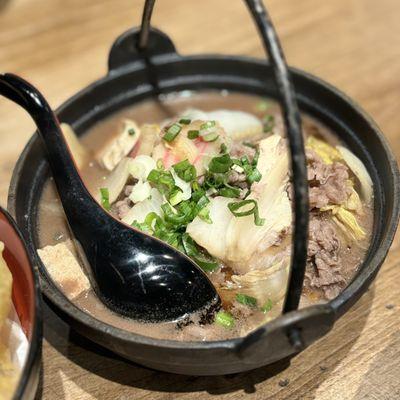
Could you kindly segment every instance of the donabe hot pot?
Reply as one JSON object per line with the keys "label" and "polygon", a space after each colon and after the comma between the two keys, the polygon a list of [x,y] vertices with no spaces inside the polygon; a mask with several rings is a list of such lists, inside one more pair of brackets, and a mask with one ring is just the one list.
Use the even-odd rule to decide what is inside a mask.
{"label": "donabe hot pot", "polygon": [[[212,375],[234,373],[256,368],[296,354],[327,333],[333,326],[336,320],[348,310],[365,291],[376,275],[388,251],[396,229],[399,215],[399,173],[395,159],[378,127],[355,103],[335,88],[315,77],[297,69],[291,68],[290,75],[295,88],[295,97],[300,109],[314,117],[335,131],[339,137],[366,166],[374,183],[374,221],[372,239],[365,261],[350,284],[331,302],[296,310],[304,271],[299,268],[293,270],[286,299],[286,307],[282,316],[260,327],[246,337],[214,342],[181,342],[155,339],[127,332],[101,322],[79,309],[69,301],[49,278],[43,265],[39,263],[42,290],[46,299],[71,326],[82,335],[126,358],[152,368],[177,373],[197,375]],[[108,74],[81,91],[66,102],[57,110],[59,120],[70,124],[79,135],[98,122],[122,108],[159,95],[185,90],[198,91],[212,89],[246,93],[276,98],[282,103],[289,131],[293,122],[290,87],[269,20],[259,2],[247,0],[247,4],[256,21],[272,62],[250,58],[209,55],[191,56],[178,55],[170,39],[160,31],[148,29],[153,1],[147,1],[141,30],[131,29],[117,39],[110,52]],[[15,169],[11,185],[8,206],[28,241],[30,251],[35,252],[39,245],[37,229],[38,217],[38,204],[44,184],[50,173],[39,139],[34,135],[23,152]],[[306,247],[306,221],[298,218],[296,222],[304,230],[297,233],[297,248],[301,253]],[[302,152],[301,146],[292,142],[292,152]],[[305,203],[296,206],[298,210],[304,209]]]}

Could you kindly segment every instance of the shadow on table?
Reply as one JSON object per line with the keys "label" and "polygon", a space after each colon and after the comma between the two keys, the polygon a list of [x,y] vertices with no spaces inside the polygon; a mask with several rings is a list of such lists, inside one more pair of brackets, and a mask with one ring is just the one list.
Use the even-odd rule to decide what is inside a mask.
{"label": "shadow on table", "polygon": [[[54,348],[74,363],[91,373],[118,384],[151,391],[187,393],[194,392],[207,392],[211,394],[222,394],[231,393],[242,390],[246,393],[255,393],[257,384],[276,376],[290,366],[289,360],[284,360],[271,365],[246,372],[222,376],[204,377],[179,375],[155,371],[125,360],[106,349],[88,340],[69,328],[50,308],[45,306],[45,338]],[[328,367],[316,365],[318,371],[308,383],[306,397],[302,394],[296,397],[289,398],[314,399],[313,394],[320,384],[329,377],[330,373],[335,367],[347,354],[356,341],[367,320],[375,290],[371,288],[350,312],[357,312],[358,307],[362,308],[362,312],[355,320],[351,319],[346,323],[346,329],[352,332],[353,339],[340,348],[335,354],[333,363],[327,362]],[[290,371],[290,375],[296,375],[301,380],[302,368],[309,368],[310,352],[314,352],[316,360],[321,359],[321,351],[327,351],[326,359],[336,344],[334,333],[330,333],[327,338],[322,339],[317,343],[296,357],[295,362],[296,366]],[[95,398],[99,398],[99,387],[94,388],[87,379],[80,379],[67,368],[62,371],[65,376],[85,392],[91,395]],[[280,381],[276,379],[269,393],[277,392],[282,389],[291,389],[285,385],[284,372]],[[51,377],[53,384],[62,386],[61,382],[55,382],[56,376]],[[307,357],[306,363],[302,362],[302,357]],[[103,387],[103,393],[107,392],[107,387]]]}

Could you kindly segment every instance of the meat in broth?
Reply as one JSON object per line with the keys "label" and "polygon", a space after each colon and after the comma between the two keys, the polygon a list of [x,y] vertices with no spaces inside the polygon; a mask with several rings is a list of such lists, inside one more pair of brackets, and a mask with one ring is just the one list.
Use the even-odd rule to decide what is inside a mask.
{"label": "meat in broth", "polygon": [[[41,197],[39,219],[40,255],[53,280],[73,303],[100,320],[126,330],[148,336],[180,340],[218,340],[243,335],[280,314],[285,293],[290,262],[292,225],[289,156],[281,117],[277,105],[272,101],[244,94],[208,92],[193,94],[184,92],[145,102],[117,113],[90,129],[79,143],[69,126],[63,127],[86,184],[99,203],[119,220],[163,240],[189,256],[207,273],[222,299],[222,309],[216,314],[213,322],[204,322],[194,315],[189,320],[154,324],[140,322],[121,317],[108,310],[94,295],[77,254],[52,182],[48,181]],[[354,276],[367,250],[372,223],[372,181],[361,161],[342,145],[330,130],[308,116],[303,116],[310,197],[310,222],[307,269],[301,305],[332,299],[338,295]]]}

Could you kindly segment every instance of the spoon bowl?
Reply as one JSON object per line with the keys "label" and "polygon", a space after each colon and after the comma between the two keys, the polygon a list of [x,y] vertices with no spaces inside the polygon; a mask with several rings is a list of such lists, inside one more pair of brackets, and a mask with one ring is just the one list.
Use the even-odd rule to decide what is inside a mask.
{"label": "spoon bowl", "polygon": [[201,312],[206,316],[219,307],[220,299],[214,287],[202,270],[186,256],[163,242],[118,221],[102,208],[89,193],[80,176],[53,111],[38,90],[22,79],[12,74],[0,74],[0,93],[21,106],[31,115],[37,126],[39,135],[46,150],[47,156],[69,225],[79,245],[80,255],[97,296],[113,311],[135,319],[152,322],[168,321],[182,319],[195,312]]}

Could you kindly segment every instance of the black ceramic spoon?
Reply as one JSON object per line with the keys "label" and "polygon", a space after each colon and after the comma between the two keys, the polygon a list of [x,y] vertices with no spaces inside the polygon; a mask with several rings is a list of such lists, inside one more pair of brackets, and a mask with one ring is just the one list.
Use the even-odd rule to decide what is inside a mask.
{"label": "black ceramic spoon", "polygon": [[9,74],[0,74],[0,93],[24,108],[34,120],[46,151],[51,170],[71,229],[80,245],[90,279],[95,292],[108,307],[121,314],[137,319],[149,321],[163,321],[179,319],[190,313],[202,310],[207,312],[220,305],[220,300],[213,286],[201,269],[186,256],[165,243],[121,223],[104,210],[89,193],[82,181],[61,131],[56,117],[48,104],[39,91],[19,77]]}

